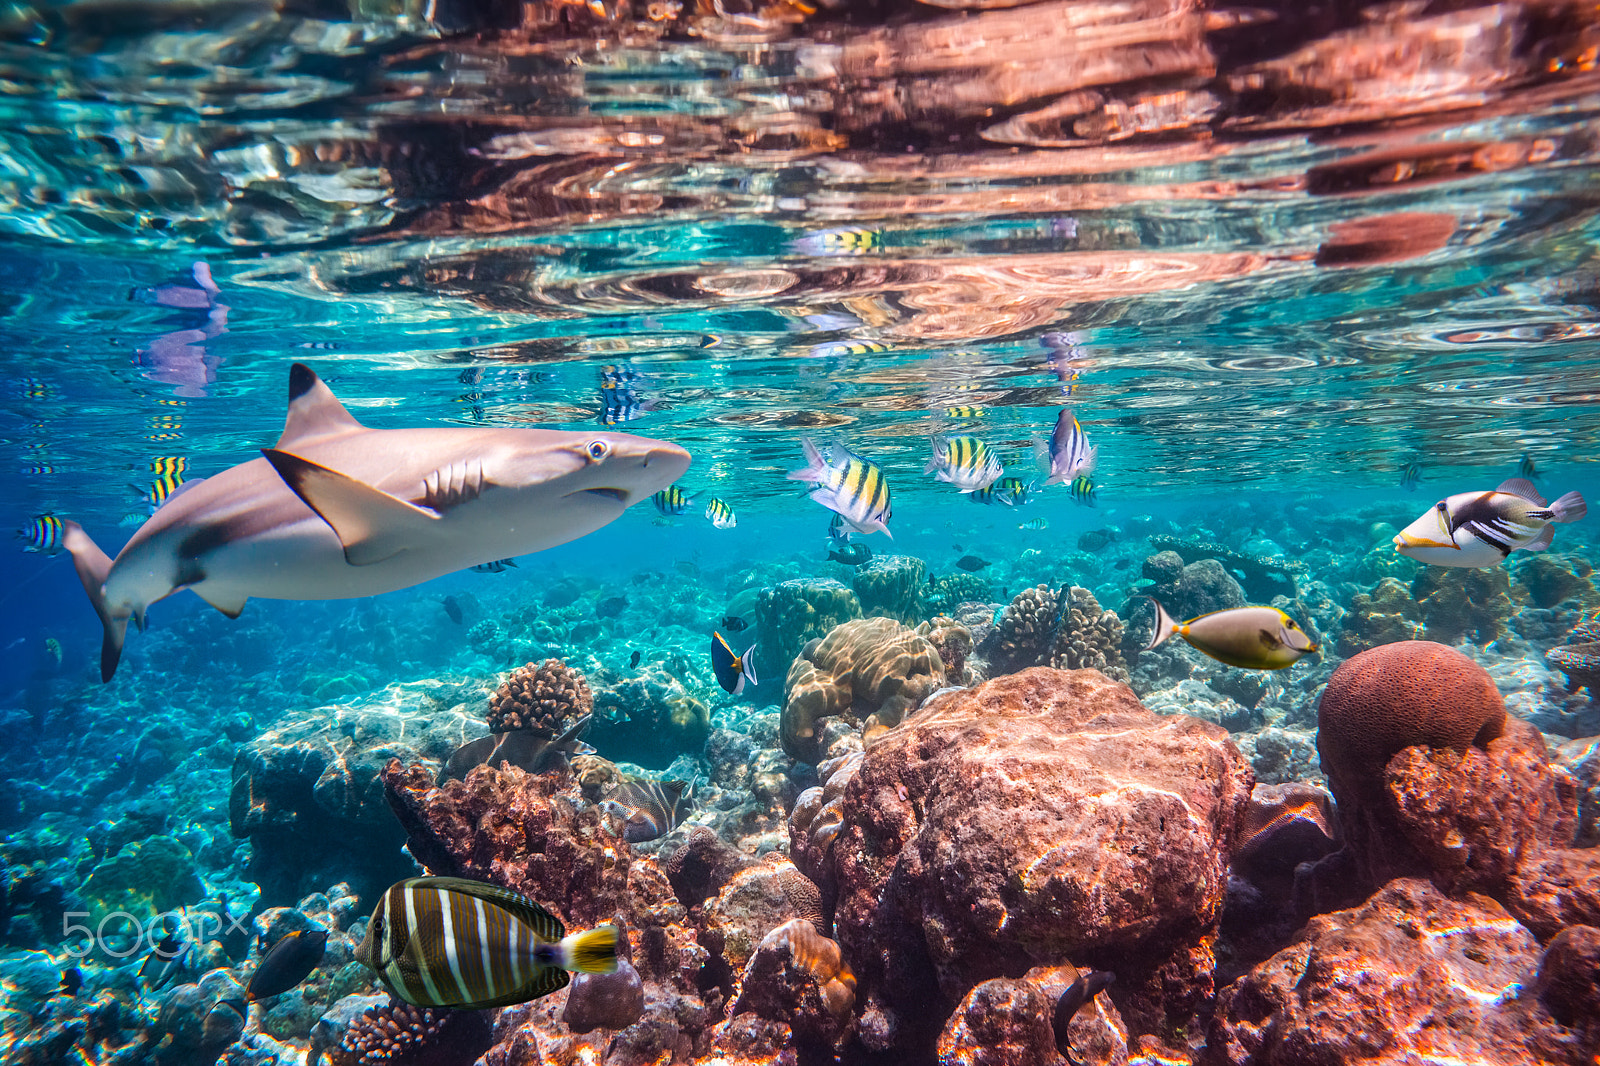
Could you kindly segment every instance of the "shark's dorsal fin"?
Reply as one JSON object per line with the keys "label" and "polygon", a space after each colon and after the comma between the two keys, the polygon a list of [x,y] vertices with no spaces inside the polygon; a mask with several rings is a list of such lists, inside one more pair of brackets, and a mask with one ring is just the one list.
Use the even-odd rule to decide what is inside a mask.
{"label": "shark's dorsal fin", "polygon": [[281,450],[264,448],[262,452],[289,488],[330,526],[343,545],[346,561],[357,567],[381,562],[432,538],[439,515],[342,473]]}
{"label": "shark's dorsal fin", "polygon": [[310,442],[338,436],[364,428],[349,413],[326,385],[310,367],[298,362],[292,365],[290,374],[288,411],[283,433],[275,446],[279,450],[291,451]]}

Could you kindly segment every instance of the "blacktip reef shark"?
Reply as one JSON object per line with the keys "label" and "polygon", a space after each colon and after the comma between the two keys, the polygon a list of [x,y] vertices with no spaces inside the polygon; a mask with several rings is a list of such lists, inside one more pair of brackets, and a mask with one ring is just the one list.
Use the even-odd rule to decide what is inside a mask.
{"label": "blacktip reef shark", "polygon": [[323,600],[362,597],[401,589],[468,567],[553,547],[591,533],[618,518],[625,508],[674,483],[689,466],[689,452],[668,442],[613,432],[570,432],[516,428],[371,429],[358,423],[310,368],[297,362],[290,370],[288,415],[282,437],[259,457],[204,479],[192,479],[171,495],[112,561],[73,521],[65,521],[64,543],[104,627],[101,675],[108,682],[117,667],[130,617],[143,629],[148,605],[187,588],[229,617],[238,617],[248,598]]}

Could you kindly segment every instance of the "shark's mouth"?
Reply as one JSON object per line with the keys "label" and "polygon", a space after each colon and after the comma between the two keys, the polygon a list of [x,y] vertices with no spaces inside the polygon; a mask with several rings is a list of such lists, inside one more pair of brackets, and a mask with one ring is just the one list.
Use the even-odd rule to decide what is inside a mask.
{"label": "shark's mouth", "polygon": [[568,496],[584,494],[589,494],[612,499],[627,507],[630,493],[626,489],[611,487],[597,487],[580,490]]}

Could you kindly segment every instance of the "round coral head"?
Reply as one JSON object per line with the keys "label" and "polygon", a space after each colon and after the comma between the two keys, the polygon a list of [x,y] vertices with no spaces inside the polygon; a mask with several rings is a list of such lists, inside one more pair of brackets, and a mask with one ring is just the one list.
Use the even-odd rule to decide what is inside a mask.
{"label": "round coral head", "polygon": [[1390,758],[1404,748],[1416,745],[1465,751],[1470,744],[1482,747],[1502,734],[1506,716],[1503,700],[1488,672],[1462,653],[1434,641],[1393,642],[1360,653],[1341,664],[1325,687],[1318,710],[1318,747],[1324,772],[1337,799],[1367,797],[1382,789],[1384,769]]}

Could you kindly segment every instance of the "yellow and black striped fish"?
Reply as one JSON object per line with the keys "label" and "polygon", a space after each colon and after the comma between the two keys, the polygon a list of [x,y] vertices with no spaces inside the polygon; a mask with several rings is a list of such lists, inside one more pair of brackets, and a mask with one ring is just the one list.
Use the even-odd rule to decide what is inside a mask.
{"label": "yellow and black striped fish", "polygon": [[844,448],[838,462],[826,456],[808,439],[802,439],[807,465],[786,475],[790,479],[812,482],[816,487],[809,494],[811,499],[842,516],[848,526],[862,533],[881,531],[893,538],[887,526],[891,516],[890,490],[881,468]]}
{"label": "yellow and black striped fish", "polygon": [[1023,482],[1019,477],[1002,477],[989,486],[972,492],[969,498],[975,502],[986,504],[999,504],[1007,506],[1019,506],[1027,503],[1033,490],[1033,484]]}
{"label": "yellow and black striped fish", "polygon": [[160,477],[175,475],[181,477],[187,473],[187,458],[179,456],[159,456],[152,459],[149,465],[151,472]]}
{"label": "yellow and black striped fish", "polygon": [[167,473],[159,476],[152,482],[146,494],[146,498],[153,512],[164,504],[168,498],[184,484],[185,479],[181,473]]}
{"label": "yellow and black striped fish", "polygon": [[658,511],[665,516],[681,516],[687,512],[692,498],[692,494],[686,493],[677,486],[673,485],[665,489],[660,490],[653,494],[652,499]]}
{"label": "yellow and black striped fish", "polygon": [[26,526],[17,531],[17,536],[25,540],[24,552],[37,552],[54,553],[62,548],[64,529],[62,521],[51,513],[33,517]]}
{"label": "yellow and black striped fish", "polygon": [[707,504],[704,515],[717,529],[730,529],[735,527],[737,523],[734,511],[727,503],[718,498],[713,498]]}
{"label": "yellow and black striped fish", "polygon": [[1087,475],[1081,475],[1074,478],[1070,484],[1070,493],[1076,502],[1089,506],[1094,506],[1098,487],[1095,481]]}
{"label": "yellow and black striped fish", "polygon": [[373,971],[390,994],[413,1005],[484,1009],[531,1001],[568,985],[568,972],[609,973],[616,971],[618,930],[609,924],[568,936],[561,921],[530,899],[500,886],[458,878],[420,877],[393,884],[380,899],[354,956]]}
{"label": "yellow and black striped fish", "polygon": [[952,406],[945,408],[945,415],[953,419],[968,420],[981,418],[986,415],[986,411],[983,407],[967,405],[969,406]]}
{"label": "yellow and black striped fish", "polygon": [[973,436],[963,435],[947,438],[935,437],[933,441],[933,454],[924,472],[937,472],[937,479],[950,483],[963,493],[987,487],[1000,477],[1003,468],[1000,460],[984,442]]}
{"label": "yellow and black striped fish", "polygon": [[859,255],[882,246],[882,231],[865,227],[827,229],[810,233],[791,241],[791,247],[796,253],[816,255]]}
{"label": "yellow and black striped fish", "polygon": [[889,345],[873,341],[846,341],[842,342],[829,342],[815,345],[808,351],[811,358],[835,358],[852,355],[862,355],[890,351]]}

